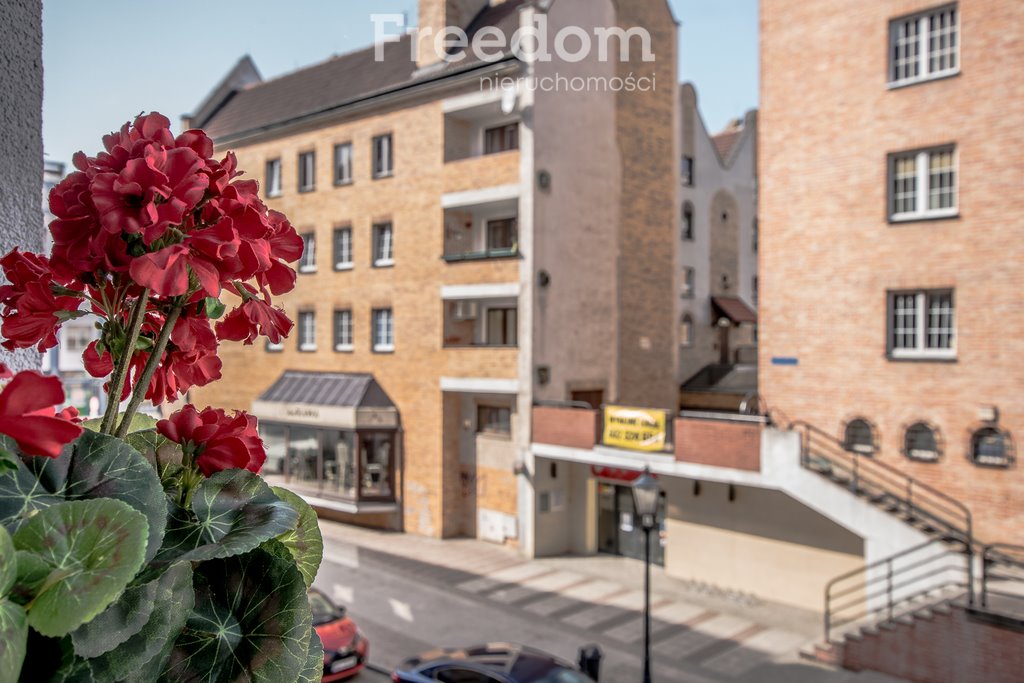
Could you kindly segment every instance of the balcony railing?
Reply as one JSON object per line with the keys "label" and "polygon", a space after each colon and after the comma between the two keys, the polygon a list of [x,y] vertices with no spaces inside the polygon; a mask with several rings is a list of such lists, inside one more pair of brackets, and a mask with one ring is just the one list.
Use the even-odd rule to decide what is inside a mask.
{"label": "balcony railing", "polygon": [[446,262],[451,263],[478,261],[493,259],[502,259],[515,258],[519,256],[518,246],[508,248],[498,248],[480,251],[461,253],[447,253],[442,257]]}

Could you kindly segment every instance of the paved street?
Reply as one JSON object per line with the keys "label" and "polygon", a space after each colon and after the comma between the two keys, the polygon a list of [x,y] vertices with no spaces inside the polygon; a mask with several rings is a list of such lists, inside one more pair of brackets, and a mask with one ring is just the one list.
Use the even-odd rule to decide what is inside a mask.
{"label": "paved street", "polygon": [[[472,541],[438,541],[370,532],[324,522],[326,553],[315,585],[346,606],[371,641],[371,664],[388,671],[406,657],[437,646],[459,646],[504,640],[533,645],[573,661],[580,645],[597,642],[605,652],[602,683],[629,683],[640,679],[642,650],[641,585],[625,585],[612,570],[599,577],[582,571],[595,566],[591,557],[527,562],[507,550]],[[872,682],[891,680],[879,676],[832,671],[797,660],[796,651],[815,637],[806,624],[769,605],[746,605],[734,600],[695,596],[685,600],[670,593],[665,579],[654,585],[652,634],[655,678],[659,683],[743,681],[747,683]],[[386,681],[387,677],[368,670],[359,680]]]}

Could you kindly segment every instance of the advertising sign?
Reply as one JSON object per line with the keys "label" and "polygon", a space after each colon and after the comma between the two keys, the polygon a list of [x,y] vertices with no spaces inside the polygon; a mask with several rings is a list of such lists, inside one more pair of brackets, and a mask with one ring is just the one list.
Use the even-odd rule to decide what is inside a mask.
{"label": "advertising sign", "polygon": [[667,442],[666,413],[660,410],[613,406],[606,406],[604,410],[603,444],[607,446],[646,452],[659,452],[664,450]]}

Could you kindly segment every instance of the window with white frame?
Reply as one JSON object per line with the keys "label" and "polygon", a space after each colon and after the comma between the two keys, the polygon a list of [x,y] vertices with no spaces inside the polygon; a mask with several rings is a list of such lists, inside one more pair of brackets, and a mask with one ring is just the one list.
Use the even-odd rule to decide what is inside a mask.
{"label": "window with white frame", "polygon": [[268,198],[277,197],[282,194],[282,173],[281,158],[266,161],[266,178],[265,193]]}
{"label": "window with white frame", "polygon": [[931,291],[891,292],[889,298],[890,320],[889,324],[890,332],[889,351],[892,358],[954,358],[956,354],[955,313],[954,294],[952,290]]}
{"label": "window with white frame", "polygon": [[299,154],[298,161],[299,169],[299,186],[298,188],[300,192],[309,192],[315,190],[315,151],[310,151]]}
{"label": "window with white frame", "polygon": [[280,342],[276,343],[272,342],[268,339],[265,344],[265,350],[270,353],[276,353],[280,352],[284,350],[284,344]]}
{"label": "window with white frame", "polygon": [[695,293],[695,272],[694,268],[688,267],[684,267],[683,272],[683,282],[681,286],[681,298],[693,298]]}
{"label": "window with white frame", "polygon": [[343,143],[334,146],[334,164],[335,168],[334,181],[335,185],[343,185],[351,183],[353,179],[353,148],[352,143]]}
{"label": "window with white frame", "polygon": [[503,307],[501,308],[488,308],[486,316],[486,346],[515,346],[517,342],[517,309],[513,307]]}
{"label": "window with white frame", "polygon": [[373,265],[376,267],[385,267],[394,265],[393,225],[390,223],[381,223],[373,225]]}
{"label": "window with white frame", "polygon": [[311,311],[303,311],[299,313],[298,326],[298,336],[299,350],[303,352],[317,351],[316,336],[315,313]]}
{"label": "window with white frame", "polygon": [[890,45],[889,80],[891,85],[904,85],[955,74],[959,71],[959,43],[957,6],[953,4],[890,21]]}
{"label": "window with white frame", "polygon": [[316,260],[316,238],[315,233],[310,232],[302,235],[303,245],[303,251],[299,265],[299,273],[311,273],[317,271]]}
{"label": "window with white frame", "polygon": [[352,312],[349,308],[344,310],[336,310],[334,313],[334,347],[336,352],[348,352],[353,350],[353,323]]}
{"label": "window with white frame", "polygon": [[376,352],[389,352],[394,350],[394,342],[393,313],[391,308],[386,309],[374,309],[372,313],[373,323],[373,350]]}
{"label": "window with white frame", "polygon": [[690,314],[686,313],[681,317],[679,331],[679,344],[683,347],[691,347],[693,344],[693,320]]}
{"label": "window with white frame", "polygon": [[384,135],[373,137],[373,178],[383,178],[393,175],[393,138],[391,134]]}
{"label": "window with white frame", "polygon": [[933,149],[899,153],[890,156],[889,177],[890,219],[894,221],[915,220],[956,216],[958,211],[956,149],[952,146]]}
{"label": "window with white frame", "polygon": [[353,266],[352,231],[351,227],[343,227],[334,229],[334,270],[350,270]]}

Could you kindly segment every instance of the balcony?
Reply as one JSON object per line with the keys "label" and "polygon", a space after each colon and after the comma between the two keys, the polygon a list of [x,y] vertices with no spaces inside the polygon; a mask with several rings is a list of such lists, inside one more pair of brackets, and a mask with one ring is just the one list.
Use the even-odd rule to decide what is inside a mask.
{"label": "balcony", "polygon": [[444,260],[449,263],[515,258],[519,255],[518,222],[518,198],[506,198],[469,205],[446,208],[444,215]]}
{"label": "balcony", "polygon": [[505,113],[501,100],[492,97],[483,99],[453,100],[447,104],[444,118],[445,132],[445,162],[449,163],[467,159],[514,152],[519,149],[520,122],[519,112]]}
{"label": "balcony", "polygon": [[478,299],[457,299],[444,301],[444,348],[516,348],[518,343],[518,297],[509,297]]}

